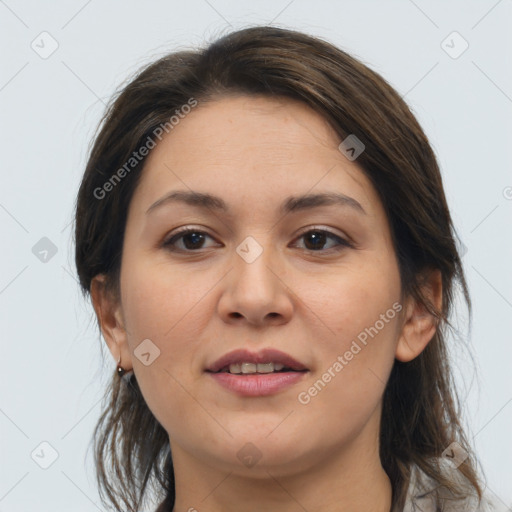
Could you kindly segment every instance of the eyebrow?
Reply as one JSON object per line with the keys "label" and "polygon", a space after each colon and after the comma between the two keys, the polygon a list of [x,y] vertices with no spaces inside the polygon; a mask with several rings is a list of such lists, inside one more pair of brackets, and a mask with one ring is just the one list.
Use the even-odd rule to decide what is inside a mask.
{"label": "eyebrow", "polygon": [[[366,215],[366,212],[360,203],[353,198],[340,193],[317,193],[315,194],[307,194],[299,196],[291,196],[285,199],[280,208],[280,213],[284,214],[301,211],[323,206],[340,205],[345,207],[349,207],[358,212]],[[147,209],[146,214],[162,206],[177,202],[181,202],[195,207],[228,213],[231,210],[223,199],[215,195],[193,191],[173,191],[159,199],[155,202]]]}

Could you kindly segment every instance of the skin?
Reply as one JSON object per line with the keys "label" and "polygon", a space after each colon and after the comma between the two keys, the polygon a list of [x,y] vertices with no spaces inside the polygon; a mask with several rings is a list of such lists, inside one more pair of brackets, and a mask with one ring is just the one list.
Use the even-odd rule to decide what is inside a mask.
{"label": "skin", "polygon": [[[114,356],[126,370],[133,369],[148,406],[169,435],[175,471],[177,495],[174,511],[225,512],[244,511],[315,512],[390,511],[392,487],[379,459],[379,437],[382,396],[395,359],[407,362],[418,356],[435,334],[436,322],[419,303],[402,295],[398,266],[387,219],[377,193],[356,162],[349,161],[337,148],[341,140],[321,116],[298,101],[234,95],[198,105],[151,151],[129,209],[122,258],[119,301],[105,291],[103,275],[96,276],[90,290],[105,340]],[[241,397],[221,387],[203,370],[220,356],[239,347],[255,351],[271,346],[290,354],[310,370],[300,383],[268,397]],[[310,388],[365,329],[374,325],[396,302],[403,307],[308,404],[299,403],[297,394]],[[290,195],[335,191],[359,201],[366,215],[344,205],[323,206],[284,215],[277,208]],[[229,214],[173,202],[146,212],[153,203],[173,190],[196,191],[218,195],[230,206]],[[162,243],[184,225],[206,233],[202,242],[185,236],[174,243],[183,252],[173,252]],[[255,239],[264,252],[249,264],[235,250],[248,235]],[[146,338],[159,348],[161,354],[147,367],[133,353]],[[437,270],[427,278],[423,292],[441,308],[441,280]],[[236,455],[247,442],[255,445],[262,458],[251,468],[244,466]],[[329,230],[335,235],[315,244],[310,231]],[[340,246],[335,236],[352,241],[352,246]]]}

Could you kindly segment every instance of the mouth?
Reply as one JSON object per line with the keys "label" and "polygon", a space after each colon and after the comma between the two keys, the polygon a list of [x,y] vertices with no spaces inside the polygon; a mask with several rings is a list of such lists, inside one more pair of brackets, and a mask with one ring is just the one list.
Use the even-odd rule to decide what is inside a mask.
{"label": "mouth", "polygon": [[307,367],[288,354],[274,349],[269,348],[256,353],[245,350],[235,350],[223,356],[206,368],[205,372],[211,376],[215,382],[223,388],[239,396],[248,397],[259,397],[277,394],[302,380],[309,371]]}
{"label": "mouth", "polygon": [[297,370],[287,367],[280,363],[271,363],[258,364],[250,363],[244,363],[238,364],[236,363],[228,365],[215,372],[209,372],[212,373],[228,373],[238,375],[261,375],[276,374],[292,372],[307,372],[307,369],[301,370]]}
{"label": "mouth", "polygon": [[256,353],[243,349],[233,351],[226,354],[205,369],[206,372],[215,373],[228,373],[240,375],[281,373],[294,372],[303,372],[308,371],[308,368],[288,354],[271,348],[268,348]]}
{"label": "mouth", "polygon": [[245,373],[232,373],[228,371],[207,372],[211,377],[213,381],[224,389],[241,397],[264,397],[277,394],[291,387],[304,379],[309,370],[295,370],[288,368],[283,368],[277,371],[261,373],[257,372]]}

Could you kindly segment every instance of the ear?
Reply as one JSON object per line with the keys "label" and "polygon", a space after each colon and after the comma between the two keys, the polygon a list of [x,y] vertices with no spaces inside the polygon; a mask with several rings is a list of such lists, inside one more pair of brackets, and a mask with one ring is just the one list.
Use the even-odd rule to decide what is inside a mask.
{"label": "ear", "polygon": [[[397,344],[395,356],[399,361],[408,362],[417,357],[425,348],[433,337],[437,329],[438,321],[421,303],[410,297],[406,306],[405,318]],[[422,293],[434,306],[440,312],[442,305],[442,279],[441,272],[436,269],[428,271],[425,275],[423,284],[421,286]]]}
{"label": "ear", "polygon": [[127,340],[127,334],[122,316],[122,312],[120,300],[110,291],[106,288],[106,276],[100,273],[91,280],[90,292],[94,309],[99,323],[102,334],[113,357],[116,363],[121,359],[121,365],[127,372],[133,368],[131,356]]}

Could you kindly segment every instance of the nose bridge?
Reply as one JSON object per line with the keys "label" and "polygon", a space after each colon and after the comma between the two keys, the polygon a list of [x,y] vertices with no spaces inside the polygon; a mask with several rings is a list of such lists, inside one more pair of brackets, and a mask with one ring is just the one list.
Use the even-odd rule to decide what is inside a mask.
{"label": "nose bridge", "polygon": [[272,234],[268,232],[264,235],[247,236],[236,248],[229,280],[219,304],[219,311],[226,321],[230,321],[235,317],[243,317],[252,324],[260,324],[267,318],[280,317],[281,322],[285,317],[288,321],[292,310],[292,305],[286,294],[286,288],[279,278],[279,259],[276,251],[272,246]]}
{"label": "nose bridge", "polygon": [[276,265],[277,260],[275,252],[272,246],[271,237],[271,233],[268,233],[264,236],[259,236],[259,242],[255,237],[248,235],[236,248],[236,255],[234,264],[237,284],[246,285],[250,287],[256,287],[253,291],[254,294],[263,292],[268,293],[274,289],[275,271],[272,271],[272,264]]}

